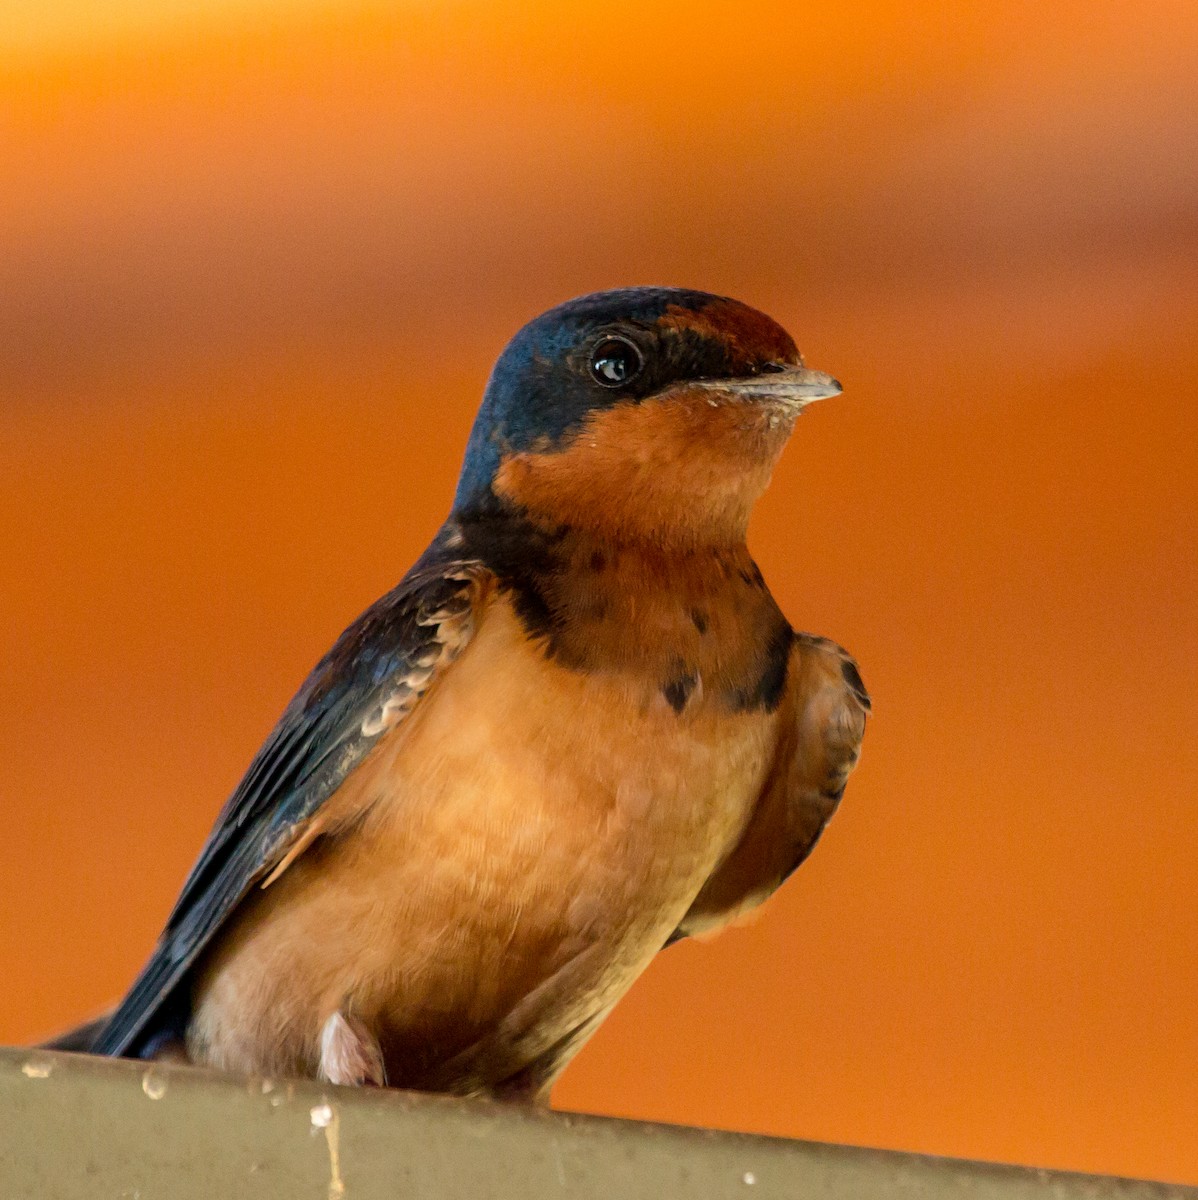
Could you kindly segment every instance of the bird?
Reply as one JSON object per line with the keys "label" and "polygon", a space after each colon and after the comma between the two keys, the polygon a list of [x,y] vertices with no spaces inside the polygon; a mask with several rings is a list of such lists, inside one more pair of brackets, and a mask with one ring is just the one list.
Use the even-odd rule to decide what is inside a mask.
{"label": "bird", "polygon": [[837,807],[858,757],[871,703],[855,661],[838,643],[791,628],[746,547],[746,523],[804,407],[842,391],[836,379],[807,367],[790,335],[770,317],[736,300],[687,288],[631,287],[585,295],[554,307],[521,328],[494,364],[468,444],[449,516],[403,580],[349,626],[300,687],[220,814],[145,966],[117,1008],[85,1037],[92,1053],[145,1059],[178,1056],[223,1071],[544,1103],[557,1076],[650,962],[669,944],[723,928],[763,903],[807,857]]}

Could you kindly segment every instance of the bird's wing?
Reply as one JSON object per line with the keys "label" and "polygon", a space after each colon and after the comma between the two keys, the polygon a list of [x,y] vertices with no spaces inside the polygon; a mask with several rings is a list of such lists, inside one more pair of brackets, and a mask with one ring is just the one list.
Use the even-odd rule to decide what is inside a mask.
{"label": "bird's wing", "polygon": [[151,958],[93,1047],[93,1053],[135,1056],[186,1004],[175,994],[187,971],[254,885],[271,883],[322,831],[317,812],[383,736],[407,715],[470,639],[490,574],[477,561],[455,559],[433,552],[419,562],[402,582],[354,622],[310,674],[230,797],[187,880]]}
{"label": "bird's wing", "polygon": [[775,760],[757,805],[741,840],[708,879],[670,941],[716,930],[766,900],[808,856],[837,806],[858,756],[871,703],[855,662],[845,650],[827,639],[796,633],[790,653]]}

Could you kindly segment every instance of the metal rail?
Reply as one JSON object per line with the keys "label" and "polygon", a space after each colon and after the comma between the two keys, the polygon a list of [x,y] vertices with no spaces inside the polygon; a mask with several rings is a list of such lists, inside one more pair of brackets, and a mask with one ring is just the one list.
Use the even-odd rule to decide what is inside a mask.
{"label": "metal rail", "polygon": [[302,1082],[232,1079],[197,1070],[20,1049],[0,1049],[0,1196],[5,1200],[234,1200],[325,1200],[601,1198],[605,1200],[725,1200],[880,1200],[901,1197],[966,1197],[977,1200],[1198,1200],[1198,1189],[1151,1182],[1088,1176],[581,1116],[383,1090],[329,1088]]}

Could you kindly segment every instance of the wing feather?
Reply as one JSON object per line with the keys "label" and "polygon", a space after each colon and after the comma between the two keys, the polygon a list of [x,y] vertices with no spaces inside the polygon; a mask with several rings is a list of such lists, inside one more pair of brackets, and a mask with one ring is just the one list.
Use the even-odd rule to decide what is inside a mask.
{"label": "wing feather", "polygon": [[300,688],[226,804],[185,883],[152,956],[96,1042],[94,1053],[135,1056],[161,1033],[180,1033],[188,1011],[182,985],[192,965],[252,888],[300,854],[318,811],[373,748],[414,706],[470,640],[478,603],[489,573],[476,561],[440,557],[434,548],[395,589],[377,602],[346,630]]}

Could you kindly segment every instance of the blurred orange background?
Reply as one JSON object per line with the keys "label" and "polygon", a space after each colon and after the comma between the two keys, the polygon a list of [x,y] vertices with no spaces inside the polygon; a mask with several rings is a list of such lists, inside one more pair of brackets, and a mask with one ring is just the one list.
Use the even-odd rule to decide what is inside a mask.
{"label": "blurred orange background", "polygon": [[5,0],[0,36],[0,735],[5,836],[0,846],[0,1041],[30,1040],[93,1013],[119,996],[143,960],[218,808],[309,666],[356,613],[398,579],[442,520],[488,365],[520,323],[564,297],[601,287],[660,281],[732,294],[772,313],[847,391],[804,417],[755,521],[751,545],[791,620],[850,646],[876,699],[863,763],[821,848],[752,926],[665,953],[562,1080],[558,1106],[836,1141],[1198,1182],[1198,956],[1195,951],[1198,760],[1198,8],[1191,0],[811,3],[321,3],[316,0]]}

